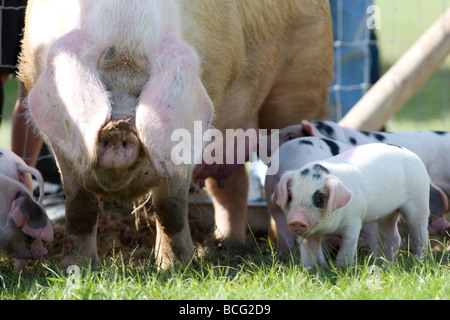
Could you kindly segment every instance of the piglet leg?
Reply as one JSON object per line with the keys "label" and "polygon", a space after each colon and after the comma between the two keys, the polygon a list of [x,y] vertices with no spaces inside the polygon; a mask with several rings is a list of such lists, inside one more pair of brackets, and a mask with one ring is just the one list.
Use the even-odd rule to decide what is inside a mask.
{"label": "piglet leg", "polygon": [[358,240],[362,224],[361,222],[354,222],[354,224],[348,227],[345,233],[341,237],[341,243],[339,251],[336,258],[336,264],[337,268],[341,268],[353,265],[355,257]]}
{"label": "piglet leg", "polygon": [[301,241],[300,246],[301,257],[303,266],[307,268],[311,268],[317,265],[320,266],[326,266],[326,261],[324,256],[320,237],[318,238],[310,237],[307,239],[302,239],[299,237],[297,238]]}
{"label": "piglet leg", "polygon": [[271,221],[271,236],[278,246],[282,248],[293,248],[295,239],[295,234],[290,230],[288,225],[286,219],[285,215],[280,207],[276,206],[270,202],[267,202],[267,206],[270,212],[273,222]]}
{"label": "piglet leg", "polygon": [[28,268],[26,260],[22,259],[20,259],[16,258],[14,261],[14,272],[18,274],[18,273],[22,272],[23,273],[27,273],[28,269]]}
{"label": "piglet leg", "polygon": [[383,247],[383,250],[387,259],[391,260],[398,250],[401,240],[400,234],[399,234],[397,225],[398,221],[399,213],[394,213],[393,215],[384,219],[378,221],[380,236]]}
{"label": "piglet leg", "polygon": [[380,248],[379,244],[378,225],[376,221],[375,221],[368,223],[364,224],[361,230],[360,235],[363,241],[369,248],[372,252],[378,256],[379,256],[380,252],[379,253]]}

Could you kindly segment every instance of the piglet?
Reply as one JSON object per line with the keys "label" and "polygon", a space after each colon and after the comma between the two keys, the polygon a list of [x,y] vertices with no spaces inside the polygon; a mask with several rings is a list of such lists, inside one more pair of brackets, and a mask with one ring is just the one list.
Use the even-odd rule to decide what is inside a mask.
{"label": "piglet", "polygon": [[33,199],[33,196],[25,185],[1,173],[0,176],[0,252],[8,256],[16,258],[15,263],[15,267],[16,271],[26,271],[26,266],[25,259],[31,259],[36,260],[42,257],[48,251],[43,247],[42,240],[49,241],[53,241],[53,231],[51,223],[43,207]]}
{"label": "piglet", "polygon": [[323,160],[334,156],[353,147],[352,146],[325,138],[313,137],[307,137],[291,139],[287,137],[285,128],[280,131],[282,139],[280,139],[280,146],[270,158],[271,163],[280,169],[275,175],[266,174],[264,186],[267,206],[268,210],[271,215],[271,237],[280,247],[293,247],[295,242],[295,234],[291,232],[287,224],[285,215],[281,207],[271,201],[271,197],[282,174],[288,171],[299,169],[311,161]]}
{"label": "piglet", "polygon": [[[298,126],[291,126],[289,130],[285,129],[285,135],[292,137],[306,135],[332,139],[355,146],[370,143],[383,143],[392,144],[404,147],[415,153],[421,158],[425,165],[433,182],[435,189],[440,191],[431,194],[430,203],[431,214],[428,228],[431,235],[436,235],[444,233],[450,226],[450,222],[445,219],[445,211],[448,210],[447,197],[450,196],[450,164],[447,156],[450,152],[450,133],[446,132],[424,131],[380,132],[369,132],[357,130],[341,126],[339,124],[329,121],[322,121],[320,120],[309,122],[305,120]],[[441,195],[443,191],[446,196],[444,200]]]}
{"label": "piglet", "polygon": [[[0,173],[23,184],[31,193],[33,190],[33,186],[31,176],[32,174],[38,182],[39,190],[38,204],[42,205],[44,194],[44,182],[40,172],[36,169],[27,165],[20,157],[8,149],[0,148]],[[34,257],[39,257],[47,252],[42,246],[41,240],[36,239],[30,243],[30,250],[33,254]],[[16,271],[27,271],[27,266],[26,261],[22,259],[15,259],[15,267]],[[31,196],[31,201],[24,202],[21,207],[29,206],[29,210],[35,210],[36,204]],[[11,183],[10,181],[2,186],[2,188],[11,188]],[[38,205],[39,210],[44,210],[43,207]],[[1,241],[7,243],[8,241],[3,240]],[[53,238],[53,231],[51,231],[52,235]]]}
{"label": "piglet", "polygon": [[353,264],[359,235],[363,224],[377,221],[380,232],[382,247],[378,247],[378,242],[373,244],[371,249],[378,253],[384,252],[386,258],[391,259],[398,250],[400,243],[400,237],[397,226],[399,213],[409,227],[411,238],[411,251],[421,258],[428,243],[429,193],[430,178],[423,163],[417,155],[404,148],[380,143],[355,147],[327,160],[311,162],[300,169],[284,173],[272,197],[272,201],[285,209],[288,224],[291,230],[303,238],[301,245],[302,263],[307,267],[326,264],[322,249],[321,240],[324,236],[339,236],[341,241],[336,263],[339,268]]}

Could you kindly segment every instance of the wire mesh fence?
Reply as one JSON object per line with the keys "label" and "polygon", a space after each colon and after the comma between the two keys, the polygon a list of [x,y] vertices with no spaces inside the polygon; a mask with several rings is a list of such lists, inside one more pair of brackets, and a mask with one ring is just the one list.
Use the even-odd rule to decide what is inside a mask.
{"label": "wire mesh fence", "polygon": [[[417,0],[413,1],[401,0],[350,1],[346,0],[330,0],[333,16],[335,55],[335,78],[330,88],[330,104],[336,109],[331,119],[339,121],[370,88],[416,41],[450,6],[450,0],[435,0],[431,1]],[[450,131],[449,106],[450,72],[450,56],[420,89],[386,125],[388,130],[437,130]]]}

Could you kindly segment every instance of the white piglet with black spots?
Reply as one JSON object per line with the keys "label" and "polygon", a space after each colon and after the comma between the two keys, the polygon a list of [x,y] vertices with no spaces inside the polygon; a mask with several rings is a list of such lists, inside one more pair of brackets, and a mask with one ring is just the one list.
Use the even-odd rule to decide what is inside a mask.
{"label": "white piglet with black spots", "polygon": [[336,123],[329,121],[322,121],[318,120],[310,122],[304,120],[301,125],[291,127],[283,129],[285,135],[292,137],[297,137],[305,135],[310,136],[314,136],[331,139],[355,146],[372,143],[380,143],[393,144],[406,148],[419,156],[424,163],[433,182],[433,188],[430,197],[430,206],[431,214],[428,228],[430,235],[437,235],[444,234],[446,230],[450,229],[450,222],[445,218],[445,213],[448,209],[447,198],[450,194],[450,161],[448,157],[450,150],[450,132],[423,131],[383,132],[367,132],[344,127]]}
{"label": "white piglet with black spots", "polygon": [[280,133],[280,146],[271,157],[271,165],[278,168],[277,174],[266,174],[264,186],[267,206],[272,218],[271,227],[271,239],[275,241],[279,247],[293,247],[295,243],[295,234],[289,228],[286,222],[286,218],[282,208],[271,201],[271,197],[282,175],[287,171],[299,169],[311,161],[323,160],[334,156],[346,150],[352,148],[352,146],[336,141],[324,138],[314,137],[305,137],[289,140],[283,138],[287,135],[282,130]]}
{"label": "white piglet with black spots", "polygon": [[325,236],[338,236],[341,241],[336,263],[337,267],[353,264],[359,235],[363,224],[377,220],[383,250],[387,258],[391,260],[401,244],[397,224],[400,213],[408,226],[411,238],[410,248],[415,255],[422,257],[426,250],[428,241],[428,231],[430,178],[424,165],[418,156],[407,149],[385,144],[378,143],[364,145],[353,148],[327,160],[311,162],[298,170],[286,172],[281,178],[272,197],[274,202],[285,209],[287,221],[291,230],[303,238],[301,245],[302,262],[307,267],[326,264],[320,240]]}

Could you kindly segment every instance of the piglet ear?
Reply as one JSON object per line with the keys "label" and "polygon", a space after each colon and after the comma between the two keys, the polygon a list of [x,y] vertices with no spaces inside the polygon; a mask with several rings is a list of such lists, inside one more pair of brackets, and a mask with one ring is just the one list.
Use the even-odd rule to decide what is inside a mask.
{"label": "piglet ear", "polygon": [[289,189],[294,173],[292,172],[287,172],[281,176],[279,183],[278,183],[272,196],[272,202],[276,204],[281,207],[285,207],[288,201],[289,195]]}
{"label": "piglet ear", "polygon": [[334,211],[343,207],[348,203],[351,197],[351,193],[340,180],[334,177],[329,177],[325,182],[325,186],[329,192],[328,204],[327,206],[328,214],[331,215]]}
{"label": "piglet ear", "polygon": [[[42,203],[45,192],[44,189],[44,181],[40,172],[36,169],[32,167],[25,165],[21,164],[17,164],[17,170],[22,173],[29,173],[33,175],[36,179],[38,183],[39,187],[39,196],[38,201],[41,205]],[[26,182],[27,187],[32,189],[32,184],[30,187]],[[28,182],[31,183],[31,182],[32,181]]]}
{"label": "piglet ear", "polygon": [[430,211],[434,214],[438,216],[443,216],[444,214],[448,209],[448,199],[442,189],[430,182]]}
{"label": "piglet ear", "polygon": [[302,130],[304,134],[306,134],[310,136],[315,136],[321,138],[326,138],[315,126],[308,121],[306,120],[302,120],[301,122],[302,126]]}
{"label": "piglet ear", "polygon": [[43,207],[34,201],[28,192],[19,192],[16,197],[11,206],[10,216],[20,230],[27,235],[37,239],[49,241],[53,241],[53,229],[50,221]]}
{"label": "piglet ear", "polygon": [[8,218],[7,220],[10,225],[14,225],[24,233],[34,238],[49,241],[53,240],[53,230],[51,222],[46,213],[44,208],[35,201],[26,186],[18,181],[0,173],[0,206],[5,209],[5,203],[7,209],[1,214],[7,214]]}

